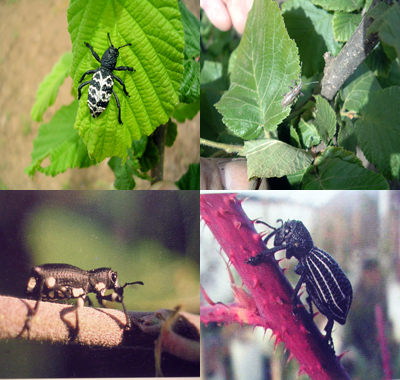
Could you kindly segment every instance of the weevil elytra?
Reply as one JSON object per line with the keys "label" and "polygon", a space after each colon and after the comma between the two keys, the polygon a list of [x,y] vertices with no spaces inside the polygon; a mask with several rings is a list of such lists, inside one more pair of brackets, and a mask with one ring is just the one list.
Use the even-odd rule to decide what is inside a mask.
{"label": "weevil elytra", "polygon": [[334,321],[344,325],[352,302],[352,287],[349,280],[336,261],[326,252],[314,246],[312,238],[308,230],[301,221],[291,220],[284,223],[281,219],[277,221],[282,223],[282,227],[276,228],[272,227],[261,221],[257,221],[257,223],[264,224],[273,230],[264,240],[266,245],[271,237],[275,235],[274,244],[274,248],[267,249],[256,256],[250,258],[245,262],[255,266],[265,262],[268,256],[280,250],[286,250],[286,258],[295,257],[299,262],[295,269],[295,273],[301,276],[294,290],[292,298],[293,306],[293,313],[297,315],[298,293],[303,282],[306,284],[306,288],[308,295],[307,301],[310,309],[311,317],[313,314],[311,300],[316,305],[320,312],[328,318],[328,322],[325,328],[326,334],[325,339],[333,350],[333,343],[331,335]]}
{"label": "weevil elytra", "polygon": [[[45,264],[40,266],[36,266],[32,268],[26,291],[27,295],[37,300],[34,310],[28,317],[24,328],[29,330],[32,318],[36,314],[41,301],[52,301],[72,299],[77,299],[76,308],[84,306],[86,299],[91,307],[92,303],[88,296],[88,293],[96,293],[96,298],[101,305],[105,305],[105,301],[112,301],[121,303],[127,321],[125,329],[131,329],[131,323],[128,317],[125,306],[123,302],[123,296],[124,288],[129,285],[138,284],[143,285],[143,282],[139,281],[128,283],[122,286],[119,285],[117,273],[109,268],[102,268],[86,271],[68,264]],[[114,293],[105,295],[106,290],[114,290]],[[78,313],[76,316],[78,322]]]}

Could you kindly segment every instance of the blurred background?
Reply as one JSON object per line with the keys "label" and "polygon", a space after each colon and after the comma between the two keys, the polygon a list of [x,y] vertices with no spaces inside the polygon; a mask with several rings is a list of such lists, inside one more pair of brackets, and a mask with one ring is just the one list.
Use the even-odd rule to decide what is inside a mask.
{"label": "blurred background", "polygon": [[[276,219],[301,220],[310,232],[316,246],[326,251],[337,261],[352,283],[353,291],[353,301],[345,326],[334,323],[333,338],[337,355],[344,353],[341,362],[352,379],[400,379],[400,192],[396,191],[299,191],[240,192],[238,198],[247,198],[241,205],[251,220],[259,218],[273,226],[280,226]],[[299,366],[296,360],[287,362],[289,355],[282,343],[274,348],[275,338],[270,339],[272,331],[250,326],[208,324],[207,329],[202,325],[202,343],[203,347],[202,368],[205,379],[271,379],[275,380],[308,379],[307,375],[298,376]],[[219,245],[202,221],[200,228],[201,238],[201,284],[213,302],[233,303],[233,296],[227,266],[220,254]],[[275,254],[275,259],[284,258],[280,263],[281,268],[287,268],[286,275],[294,288],[299,278],[293,270],[298,261],[294,258],[286,260],[284,250]],[[314,320],[322,332],[328,320],[319,313]],[[231,265],[236,285],[242,285],[241,280]],[[266,226],[256,225],[258,231],[268,230]],[[307,295],[303,286],[304,292],[302,298],[303,304]],[[387,340],[382,346],[382,333]],[[201,295],[202,306],[207,304]]]}
{"label": "blurred background", "polygon": [[[157,192],[67,191],[2,191],[0,195],[0,294],[23,298],[32,266],[48,263],[66,263],[87,270],[103,267],[109,267],[118,272],[119,283],[143,281],[145,286],[126,287],[124,294],[124,302],[127,310],[152,311],[162,308],[172,309],[181,303],[184,311],[199,314],[199,196],[197,191],[174,192],[170,191]],[[19,339],[7,342],[0,341],[0,378],[31,377],[51,377],[90,376],[90,365],[84,364],[91,351],[87,348],[77,347],[78,351],[73,352],[69,346],[45,344]],[[122,368],[110,368],[108,376],[154,376],[154,363],[141,363],[144,371],[150,369],[149,373],[136,374]],[[94,306],[100,308],[94,294],[89,294]],[[107,303],[111,307],[122,310],[121,304]],[[86,365],[88,372],[81,372]],[[151,351],[151,359],[155,354]]]}

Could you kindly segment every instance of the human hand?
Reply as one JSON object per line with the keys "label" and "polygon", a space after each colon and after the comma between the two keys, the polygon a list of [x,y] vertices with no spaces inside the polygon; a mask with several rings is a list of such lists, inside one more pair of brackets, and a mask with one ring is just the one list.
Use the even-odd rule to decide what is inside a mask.
{"label": "human hand", "polygon": [[222,31],[226,31],[234,27],[238,33],[243,34],[248,13],[252,6],[254,0],[200,0],[200,5],[213,25]]}

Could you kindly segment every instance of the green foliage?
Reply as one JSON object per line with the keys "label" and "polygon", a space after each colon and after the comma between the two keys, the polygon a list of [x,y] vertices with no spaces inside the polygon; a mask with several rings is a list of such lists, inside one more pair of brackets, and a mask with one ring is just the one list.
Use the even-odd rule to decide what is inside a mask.
{"label": "green foliage", "polygon": [[200,190],[200,165],[199,163],[197,164],[190,164],[189,167],[188,171],[182,176],[180,180],[176,182],[176,184],[180,190]]}
{"label": "green foliage", "polygon": [[[345,83],[333,101],[329,102],[317,94],[320,88],[303,85],[304,97],[300,97],[295,105],[282,109],[281,100],[292,80],[296,80],[302,63],[303,83],[321,79],[324,67],[323,55],[327,50],[334,56],[338,54],[342,45],[338,42],[348,41],[361,19],[365,2],[356,0],[319,1],[289,0],[282,5],[282,16],[273,0],[256,0],[248,17],[245,30],[237,50],[233,42],[236,36],[213,31],[205,21],[201,29],[209,48],[202,63],[201,80],[201,135],[202,139],[243,146],[238,154],[247,158],[248,178],[279,177],[286,176],[293,189],[388,189],[387,180],[400,179],[400,108],[400,72],[398,56],[400,36],[396,31],[399,25],[394,16],[400,9],[396,3],[391,9],[383,5],[369,16],[381,21],[375,26],[384,44],[378,45],[367,61],[363,63]],[[378,174],[365,169],[356,155],[358,144],[368,160],[379,170]],[[215,155],[216,151],[206,146],[201,150],[204,156]]]}
{"label": "green foliage", "polygon": [[[199,109],[200,87],[200,65],[197,59],[200,53],[199,22],[186,8],[184,4],[175,0],[128,0],[101,2],[93,0],[71,0],[67,15],[72,44],[72,53],[65,53],[39,87],[35,104],[31,112],[32,119],[40,121],[48,107],[52,105],[66,76],[70,73],[73,80],[73,93],[75,94],[81,78],[86,71],[101,66],[84,43],[90,43],[101,58],[109,45],[108,32],[115,47],[132,43],[121,50],[116,65],[133,67],[136,71],[120,71],[115,73],[124,81],[129,97],[124,94],[119,83],[114,81],[114,90],[119,98],[123,124],[119,124],[116,102],[112,97],[105,111],[96,119],[91,117],[87,103],[88,87],[83,88],[81,99],[57,111],[50,123],[41,125],[38,136],[35,140],[31,165],[25,170],[32,177],[36,170],[54,176],[72,167],[84,168],[110,157],[109,165],[116,175],[115,187],[121,189],[134,188],[133,175],[149,179],[144,173],[152,168],[159,160],[159,153],[152,140],[147,138],[160,124],[166,123],[174,111],[180,122],[193,118]],[[166,145],[171,146],[176,139],[177,129],[175,124],[169,123]],[[46,157],[50,157],[51,164],[44,168],[40,166]],[[91,80],[90,74],[85,80]]]}
{"label": "green foliage", "polygon": [[67,76],[68,76],[72,60],[72,52],[67,53],[63,54],[59,61],[55,65],[52,71],[44,80],[40,85],[37,94],[35,103],[31,111],[31,116],[32,120],[39,121],[43,121],[43,115],[48,108],[53,105],[56,99],[58,92],[59,88],[62,84]]}
{"label": "green foliage", "polygon": [[357,14],[352,13],[336,12],[333,17],[333,28],[335,39],[336,41],[345,42],[349,39],[356,29],[360,23],[362,19],[362,15],[359,13],[355,13]]}
{"label": "green foliage", "polygon": [[179,7],[182,17],[182,23],[185,35],[184,64],[184,74],[180,89],[179,101],[185,103],[192,103],[199,99],[200,95],[200,63],[196,59],[200,54],[200,37],[199,33],[200,25],[199,20],[191,13],[187,9],[183,2],[179,1]]}
{"label": "green foliage", "polygon": [[73,58],[70,72],[74,82],[74,88],[78,87],[80,78],[88,70],[98,67],[98,63],[83,42],[89,43],[97,53],[101,56],[110,45],[106,34],[109,33],[114,46],[118,47],[129,43],[133,44],[120,51],[117,66],[129,66],[135,68],[135,72],[118,72],[120,77],[124,82],[131,97],[124,96],[117,83],[113,87],[120,99],[123,124],[119,124],[116,102],[111,99],[106,110],[96,119],[92,118],[87,104],[88,90],[83,90],[75,126],[88,148],[89,155],[94,157],[99,162],[108,157],[117,156],[126,161],[127,149],[131,146],[132,141],[151,134],[158,125],[166,123],[178,102],[183,70],[184,35],[177,2],[173,0],[148,2],[148,0],[127,0],[116,3],[112,1],[104,3],[96,1],[74,0],[68,10],[68,26],[73,46]]}
{"label": "green foliage", "polygon": [[139,160],[144,154],[146,150],[148,138],[149,137],[143,136],[139,141],[133,141],[132,147],[128,151],[128,158],[126,162],[122,164],[122,159],[118,157],[112,157],[108,163],[109,167],[113,170],[115,177],[114,185],[115,189],[120,190],[131,190],[135,187],[135,183],[134,176],[147,180],[151,180],[150,176],[143,172]]}
{"label": "green foliage", "polygon": [[[288,36],[277,4],[269,1],[256,1],[249,14],[242,40],[238,48],[235,64],[232,71],[230,88],[216,105],[217,110],[223,115],[223,121],[234,134],[245,139],[252,139],[257,138],[274,129],[289,113],[290,109],[282,109],[281,103],[282,99],[281,95],[286,91],[288,85],[299,76],[299,69],[298,52],[295,44]],[[280,40],[279,45],[273,42]]]}
{"label": "green foliage", "polygon": [[[24,172],[32,176],[38,171],[48,175],[54,176],[65,171],[69,168],[85,168],[95,164],[96,161],[90,159],[85,145],[77,132],[73,127],[78,107],[78,101],[76,100],[68,106],[62,106],[56,113],[50,122],[40,126],[38,136],[34,141],[34,148],[32,154],[32,163]],[[51,164],[45,167],[41,166],[42,161],[49,156]]]}

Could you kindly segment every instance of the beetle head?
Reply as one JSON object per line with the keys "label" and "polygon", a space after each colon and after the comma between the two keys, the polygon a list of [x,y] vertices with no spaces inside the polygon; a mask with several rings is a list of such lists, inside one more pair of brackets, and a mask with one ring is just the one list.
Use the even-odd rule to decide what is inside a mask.
{"label": "beetle head", "polygon": [[120,49],[127,46],[131,46],[132,44],[130,43],[122,46],[118,48],[114,47],[111,41],[109,33],[107,33],[109,41],[110,41],[110,46],[104,53],[101,59],[101,65],[105,68],[111,71],[115,68],[119,54],[119,49]]}
{"label": "beetle head", "polygon": [[286,256],[289,260],[293,256],[299,259],[304,256],[308,254],[313,247],[313,241],[309,232],[302,222],[294,220],[291,220],[286,222],[277,230],[274,242],[274,246],[279,246],[286,242]]}

